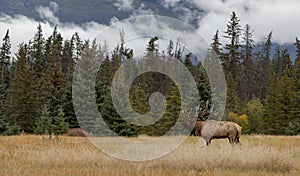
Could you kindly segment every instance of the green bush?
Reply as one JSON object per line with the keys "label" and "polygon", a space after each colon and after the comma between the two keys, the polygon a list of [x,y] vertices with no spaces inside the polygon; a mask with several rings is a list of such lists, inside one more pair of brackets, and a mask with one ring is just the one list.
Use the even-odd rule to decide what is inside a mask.
{"label": "green bush", "polygon": [[285,131],[285,134],[288,135],[300,135],[300,118],[296,118],[292,120],[288,125]]}
{"label": "green bush", "polygon": [[10,136],[15,135],[20,135],[21,133],[21,127],[17,125],[13,125],[15,126],[9,126],[8,128],[4,133],[4,135]]}

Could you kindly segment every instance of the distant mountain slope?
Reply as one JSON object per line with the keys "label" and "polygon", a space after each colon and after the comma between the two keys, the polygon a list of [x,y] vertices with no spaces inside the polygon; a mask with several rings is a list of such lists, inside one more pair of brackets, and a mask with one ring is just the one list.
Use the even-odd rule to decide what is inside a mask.
{"label": "distant mountain slope", "polygon": [[[7,14],[13,16],[19,14],[32,18],[36,20],[42,20],[36,8],[40,6],[49,6],[50,2],[54,2],[58,4],[58,10],[55,14],[61,22],[71,22],[79,24],[84,23],[89,21],[93,21],[104,24],[108,24],[110,22],[111,18],[115,17],[122,20],[129,17],[132,13],[131,11],[119,10],[117,6],[113,5],[118,2],[115,0],[0,0],[0,13]],[[173,17],[177,16],[171,11],[173,10],[168,9],[161,5],[158,1],[154,0],[134,0],[132,5],[133,9],[139,9],[143,3],[143,9],[146,10],[150,9],[155,14]]]}
{"label": "distant mountain slope", "polygon": [[[133,10],[120,9],[116,4],[119,0],[0,0],[0,14],[6,14],[12,16],[20,14],[39,21],[43,21],[44,20],[38,12],[36,8],[42,7],[46,7],[50,8],[49,6],[51,2],[55,2],[58,6],[54,14],[58,18],[60,22],[67,23],[71,23],[82,24],[92,21],[107,25],[110,24],[112,18],[116,18],[120,20],[126,19],[132,15],[140,10],[146,12],[148,9],[152,14],[167,16],[176,18],[185,21],[186,13],[175,6],[164,6],[161,0],[133,0],[131,6]],[[202,11],[195,7],[187,1],[179,1],[177,5],[185,8],[194,15],[201,15]],[[287,48],[290,51],[291,59],[295,59],[296,56],[295,47],[293,44],[286,44],[283,48]],[[196,27],[198,26],[198,21],[188,21],[188,23]],[[272,51],[275,49],[276,44],[273,44]],[[254,50],[258,50],[258,48]]]}

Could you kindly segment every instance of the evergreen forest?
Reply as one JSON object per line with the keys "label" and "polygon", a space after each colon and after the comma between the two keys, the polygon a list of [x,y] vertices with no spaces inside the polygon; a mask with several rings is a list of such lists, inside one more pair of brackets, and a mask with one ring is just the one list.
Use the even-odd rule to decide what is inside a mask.
{"label": "evergreen forest", "polygon": [[[93,41],[82,39],[76,31],[70,39],[64,39],[60,33],[58,27],[54,27],[52,35],[45,38],[42,27],[38,24],[36,32],[30,41],[19,44],[18,51],[14,56],[11,52],[11,43],[9,29],[3,37],[0,48],[0,134],[5,135],[34,134],[53,134],[58,135],[65,134],[71,129],[80,128],[74,109],[72,90],[75,69],[78,63],[83,63],[81,69],[86,70],[94,66],[95,57],[100,57],[104,59],[97,73],[97,77],[94,86],[97,108],[108,127],[120,136],[134,136],[141,135],[160,136],[168,132],[176,122],[180,111],[181,102],[179,89],[174,82],[168,76],[152,72],[141,75],[134,80],[129,92],[130,105],[137,113],[144,114],[150,111],[149,98],[152,93],[159,92],[165,96],[166,102],[166,109],[162,117],[157,123],[147,126],[139,126],[131,124],[120,117],[116,111],[112,101],[111,92],[112,81],[116,73],[125,61],[132,60],[131,71],[135,72],[141,60],[135,60],[134,51],[126,46],[124,32],[120,31],[120,42],[112,51],[108,51],[106,46]],[[256,134],[289,135],[300,135],[300,40],[295,35],[296,58],[291,58],[289,51],[283,46],[277,45],[275,50],[272,50],[272,30],[261,43],[253,40],[254,31],[249,24],[241,26],[239,17],[233,12],[230,17],[226,29],[218,29],[212,39],[209,51],[213,51],[218,57],[224,71],[227,85],[226,108],[222,119],[237,122],[243,127],[243,133]],[[145,45],[145,55],[139,59],[151,62],[151,58],[176,59],[183,63],[190,71],[197,85],[201,110],[205,109],[207,101],[212,108],[211,100],[212,94],[208,78],[201,62],[194,62],[199,59],[191,53],[187,53],[184,48],[176,41],[170,40],[167,48],[158,48],[159,37],[153,36]],[[83,114],[92,119],[86,119],[86,125],[92,125],[96,112],[84,110]],[[85,89],[81,90],[83,99],[78,101],[89,103],[89,97],[84,95]],[[220,43],[220,37],[226,38],[227,43]],[[208,118],[199,115],[199,121]],[[92,134],[97,132],[87,131]],[[122,107],[122,100],[119,101]]]}

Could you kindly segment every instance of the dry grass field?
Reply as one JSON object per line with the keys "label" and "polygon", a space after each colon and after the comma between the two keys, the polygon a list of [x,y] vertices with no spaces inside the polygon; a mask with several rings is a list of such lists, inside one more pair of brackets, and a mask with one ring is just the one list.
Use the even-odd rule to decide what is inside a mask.
{"label": "dry grass field", "polygon": [[[200,147],[198,137],[190,137],[178,148],[174,151],[163,157],[155,160],[140,162],[136,162],[124,161],[113,158],[101,152],[89,142],[87,138],[61,137],[61,141],[43,141],[41,136],[24,136],[0,137],[0,175],[19,176],[30,175],[49,176],[54,175],[71,176],[75,175],[116,176],[144,176],[159,175],[163,176],[172,175],[229,175],[251,175],[255,176],[264,175],[290,175],[295,176],[300,174],[300,136],[293,137],[279,136],[244,136],[241,137],[242,147],[233,147],[225,140],[213,140],[211,147]],[[109,138],[103,138],[103,140],[109,140]]]}

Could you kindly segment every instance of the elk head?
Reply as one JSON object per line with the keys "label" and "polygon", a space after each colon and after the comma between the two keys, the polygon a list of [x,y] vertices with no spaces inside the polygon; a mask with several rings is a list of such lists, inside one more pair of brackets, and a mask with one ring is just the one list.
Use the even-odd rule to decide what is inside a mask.
{"label": "elk head", "polygon": [[194,127],[195,123],[198,119],[199,117],[201,118],[205,118],[203,117],[207,114],[209,114],[208,105],[209,107],[209,102],[208,100],[206,101],[205,110],[202,110],[202,108],[200,108],[200,105],[197,106],[195,110],[196,113],[194,114],[190,113],[194,110],[192,109],[188,112],[185,110],[182,111],[182,113],[186,115],[186,119],[182,120],[179,121],[187,128],[192,129]]}

